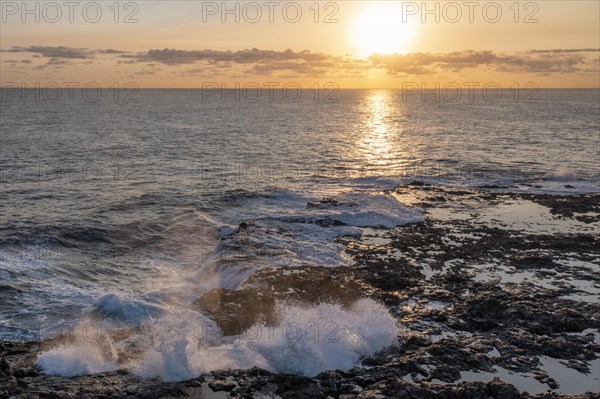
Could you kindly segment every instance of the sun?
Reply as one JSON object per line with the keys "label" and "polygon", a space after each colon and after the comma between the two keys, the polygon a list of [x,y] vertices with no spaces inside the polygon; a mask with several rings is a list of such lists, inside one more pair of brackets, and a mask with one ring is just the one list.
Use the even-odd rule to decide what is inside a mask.
{"label": "sun", "polygon": [[355,48],[359,55],[366,56],[375,53],[402,53],[407,52],[412,41],[416,33],[416,26],[409,21],[403,22],[402,13],[402,8],[400,2],[377,2],[364,7],[359,10],[351,29],[351,33]]}

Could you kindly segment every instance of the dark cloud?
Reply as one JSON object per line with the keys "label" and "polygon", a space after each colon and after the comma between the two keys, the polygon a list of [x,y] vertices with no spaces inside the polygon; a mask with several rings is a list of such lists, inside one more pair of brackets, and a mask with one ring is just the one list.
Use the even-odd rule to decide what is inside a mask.
{"label": "dark cloud", "polygon": [[38,65],[32,69],[37,70],[41,70],[49,68],[53,68],[58,69],[62,68],[66,65],[72,64],[72,62],[71,61],[59,58],[50,58],[46,64]]}
{"label": "dark cloud", "polygon": [[78,48],[59,46],[15,46],[10,49],[1,51],[12,53],[35,53],[34,57],[40,56],[48,58],[73,59],[90,59],[94,57],[94,54],[106,54],[110,55],[119,54],[124,54],[127,52],[113,49],[106,49],[92,50],[85,48]]}
{"label": "dark cloud", "polygon": [[555,72],[558,73],[572,73],[580,71],[582,67],[587,66],[587,60],[583,55],[579,54],[569,53],[570,55],[566,56],[562,53],[534,53],[537,54],[545,54],[541,56],[529,56],[529,54],[520,54],[502,57],[496,69],[500,71],[507,72],[545,73]]}
{"label": "dark cloud", "polygon": [[444,53],[373,54],[366,60],[355,59],[349,56],[337,56],[312,52],[307,50],[296,52],[292,50],[279,51],[252,49],[236,51],[200,50],[155,49],[133,55],[126,54],[121,57],[134,59],[139,62],[156,62],[171,66],[201,63],[205,64],[248,65],[247,73],[263,75],[270,75],[277,72],[294,73],[299,75],[316,76],[336,72],[340,74],[353,74],[371,69],[382,69],[393,75],[420,75],[444,72],[457,72],[470,68],[486,67],[494,70],[506,72],[545,73],[566,73],[587,71],[593,66],[583,53],[600,51],[592,48],[535,50],[507,55],[490,51],[473,51],[469,50]]}
{"label": "dark cloud", "polygon": [[30,46],[26,47],[16,46],[8,50],[4,50],[2,51],[13,53],[35,53],[48,58],[84,59],[91,58],[93,57],[93,52],[85,48],[77,48],[58,46],[59,47],[39,46]]}
{"label": "dark cloud", "polygon": [[600,52],[600,49],[588,48],[583,48],[579,49],[547,49],[531,50],[526,53],[530,53],[534,54],[538,53],[573,53],[592,52],[596,52],[596,53]]}
{"label": "dark cloud", "polygon": [[125,54],[129,52],[113,49],[103,49],[101,50],[96,50],[97,53],[102,54]]}
{"label": "dark cloud", "polygon": [[112,49],[90,49],[84,48],[36,46],[17,46],[3,51],[10,53],[34,53],[33,57],[49,57],[48,63],[34,68],[60,67],[77,61],[90,63],[98,61],[95,57],[114,60],[116,64],[140,64],[134,73],[146,75],[157,73],[155,67],[159,65],[171,67],[191,67],[185,71],[176,71],[188,75],[203,75],[207,73],[251,74],[267,76],[340,76],[355,77],[374,69],[385,71],[394,76],[425,75],[434,75],[440,73],[459,72],[470,69],[481,68],[490,71],[537,74],[584,73],[598,73],[598,62],[591,60],[597,58],[600,49],[589,48],[567,49],[537,49],[509,54],[490,51],[478,51],[468,50],[443,53],[374,54],[366,59],[353,57],[348,55],[331,55],[307,50],[295,51],[289,49],[281,51],[269,50],[262,50],[255,48],[236,51],[206,50],[154,49],[136,53]]}
{"label": "dark cloud", "polygon": [[288,49],[284,51],[260,50],[256,48],[236,51],[223,51],[206,49],[204,50],[179,50],[166,48],[164,49],[153,49],[142,53],[138,53],[135,58],[139,61],[148,62],[152,61],[170,65],[191,64],[202,61],[215,62],[227,62],[240,64],[257,63],[275,61],[314,62],[328,60],[331,56],[320,53],[314,53],[308,50],[298,52]]}
{"label": "dark cloud", "polygon": [[[200,63],[222,67],[237,65],[248,66],[247,72],[264,75],[268,75],[275,71],[292,71],[299,74],[308,75],[317,75],[336,67],[339,62],[340,57],[305,50],[296,52],[290,49],[282,51],[250,49],[236,51],[202,50],[180,50],[168,49],[154,49],[138,54],[133,58],[139,62],[154,62],[172,66],[177,65],[186,65]],[[121,58],[132,58],[129,54]]]}
{"label": "dark cloud", "polygon": [[507,72],[542,73],[566,73],[581,72],[590,67],[591,61],[582,53],[599,50],[589,49],[554,49],[552,50],[533,50],[508,55],[489,51],[464,51],[438,54],[424,53],[396,54],[374,54],[369,57],[374,67],[386,70],[391,74],[408,75],[432,74],[440,72],[456,72],[466,69],[484,66],[497,71]]}
{"label": "dark cloud", "polygon": [[161,68],[157,66],[159,65],[152,63],[147,63],[143,69],[134,72],[130,75],[131,77],[138,76],[151,75],[155,75],[159,72],[161,72],[164,70]]}
{"label": "dark cloud", "polygon": [[47,65],[64,65],[69,63],[70,62],[63,59],[57,58],[51,58],[47,63]]}

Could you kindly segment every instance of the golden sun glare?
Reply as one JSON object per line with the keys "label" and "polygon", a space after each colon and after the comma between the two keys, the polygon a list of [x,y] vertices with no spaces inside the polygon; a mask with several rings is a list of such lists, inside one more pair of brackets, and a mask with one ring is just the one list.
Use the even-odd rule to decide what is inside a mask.
{"label": "golden sun glare", "polygon": [[351,33],[356,50],[360,55],[365,56],[375,53],[403,53],[407,51],[416,33],[416,26],[410,21],[402,22],[402,6],[397,2],[379,2],[360,10],[353,23]]}

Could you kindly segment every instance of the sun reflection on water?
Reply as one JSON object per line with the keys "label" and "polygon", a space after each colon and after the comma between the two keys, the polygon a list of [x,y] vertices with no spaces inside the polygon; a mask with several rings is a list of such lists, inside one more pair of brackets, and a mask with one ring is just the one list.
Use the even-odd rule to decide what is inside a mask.
{"label": "sun reflection on water", "polygon": [[403,155],[401,150],[403,139],[402,140],[403,126],[402,104],[395,104],[394,97],[389,91],[383,90],[378,90],[368,94],[365,98],[363,107],[365,114],[363,133],[357,141],[356,146],[357,150],[366,162],[366,165],[369,169],[374,168],[379,170],[383,166],[398,167]]}

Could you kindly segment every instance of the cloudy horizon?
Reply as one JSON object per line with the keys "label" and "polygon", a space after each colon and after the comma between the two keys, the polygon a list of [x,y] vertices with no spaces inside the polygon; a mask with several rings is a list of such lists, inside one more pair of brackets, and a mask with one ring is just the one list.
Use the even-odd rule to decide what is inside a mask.
{"label": "cloudy horizon", "polygon": [[[437,2],[375,2],[373,7],[367,9],[364,2],[232,2],[224,8],[218,2],[125,2],[117,8],[107,3],[92,7],[90,2],[77,3],[80,7],[67,8],[59,2],[54,8],[36,3],[2,2],[3,33],[0,48],[2,86],[89,80],[90,76],[101,85],[133,81],[141,88],[197,88],[216,80],[230,86],[251,82],[292,81],[306,88],[315,83],[335,82],[339,88],[398,88],[407,82],[438,83],[493,82],[504,87],[534,82],[540,88],[600,88],[600,32],[593,15],[600,10],[597,3],[582,1],[565,4],[526,2],[517,7],[500,2],[451,2],[454,6]],[[38,30],[44,30],[44,37],[34,36]]]}

